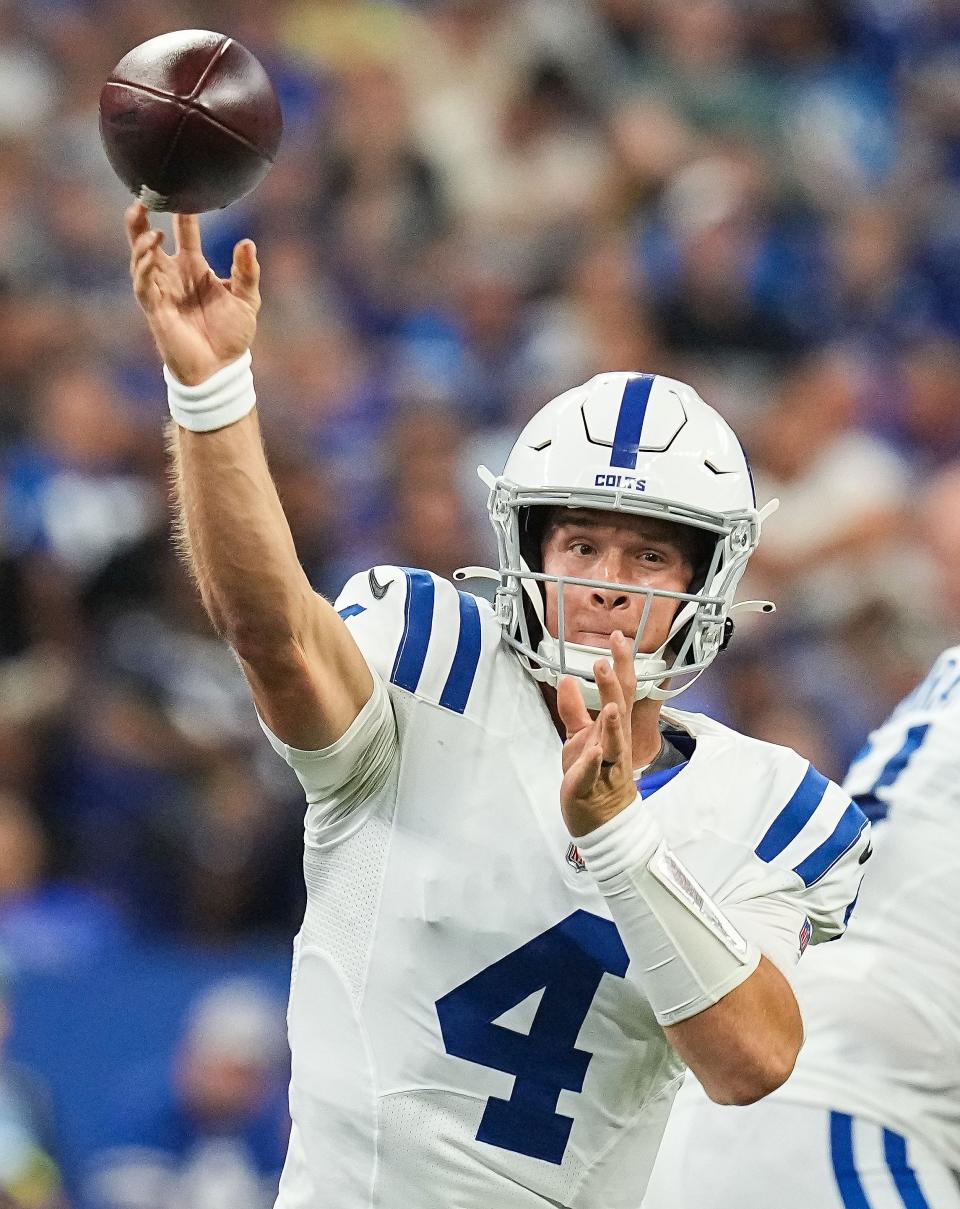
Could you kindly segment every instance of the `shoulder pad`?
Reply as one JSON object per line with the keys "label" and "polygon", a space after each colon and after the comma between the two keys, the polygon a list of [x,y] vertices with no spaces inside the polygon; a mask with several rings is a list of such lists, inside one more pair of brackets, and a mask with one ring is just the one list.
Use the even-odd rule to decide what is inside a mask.
{"label": "shoulder pad", "polygon": [[755,848],[755,855],[766,863],[791,870],[802,882],[802,891],[815,942],[834,938],[844,931],[856,901],[865,863],[871,854],[869,821],[863,812],[840,787],[823,776],[809,763],[804,767],[798,758],[799,783],[771,820],[768,815],[765,829]]}
{"label": "shoulder pad", "polygon": [[490,613],[487,603],[455,588],[452,583],[428,571],[384,565],[351,577],[333,606],[346,622],[370,664],[387,683],[454,712],[464,714],[473,688],[485,644],[491,640],[484,636],[481,611]]}

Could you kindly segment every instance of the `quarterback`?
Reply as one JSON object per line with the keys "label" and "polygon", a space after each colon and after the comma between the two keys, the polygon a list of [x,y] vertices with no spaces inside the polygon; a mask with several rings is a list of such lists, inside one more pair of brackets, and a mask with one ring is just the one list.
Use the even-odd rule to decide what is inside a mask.
{"label": "quarterback", "polygon": [[794,1074],[774,1096],[735,1114],[711,1103],[694,1081],[683,1089],[656,1165],[644,1209],[823,1209],[960,1209],[960,827],[960,646],[939,656],[926,679],[871,736],[850,769],[844,785],[874,822],[876,854],[864,884],[857,915],[839,953],[833,945],[812,955],[797,979],[797,992],[810,1028]]}
{"label": "quarterback", "polygon": [[220,281],[204,262],[196,219],[177,215],[172,256],[138,204],[127,214],[134,288],[164,362],[171,411],[178,501],[189,558],[210,618],[241,661],[268,741],[296,772],[307,796],[304,869],[309,903],[295,946],[289,1014],[292,1134],[279,1192],[280,1209],[439,1209],[636,1209],[686,1065],[719,1103],[751,1104],[783,1083],[795,1063],[803,1030],[789,975],[807,940],[831,940],[844,930],[869,845],[867,817],[800,756],[664,705],[707,667],[728,639],[735,609],[734,593],[771,507],[758,510],[745,457],[731,429],[689,386],[654,374],[605,373],[549,402],[523,430],[501,476],[482,471],[500,556],[491,575],[498,585],[493,607],[425,570],[380,565],[350,579],[333,606],[313,593],[302,571],[262,452],[250,362],[259,298],[256,252],[248,240],[236,245],[230,279]]}

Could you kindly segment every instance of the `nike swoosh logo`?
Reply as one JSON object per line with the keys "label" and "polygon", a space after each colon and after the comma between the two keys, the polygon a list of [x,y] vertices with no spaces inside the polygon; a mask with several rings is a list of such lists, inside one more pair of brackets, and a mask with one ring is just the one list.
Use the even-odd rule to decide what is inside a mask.
{"label": "nike swoosh logo", "polygon": [[873,851],[872,844],[868,844],[867,848],[863,852],[858,860],[858,864],[863,865],[871,856]]}
{"label": "nike swoosh logo", "polygon": [[393,582],[393,580],[389,580],[385,584],[381,584],[376,577],[375,571],[372,567],[368,573],[368,581],[371,593],[376,600],[382,600]]}

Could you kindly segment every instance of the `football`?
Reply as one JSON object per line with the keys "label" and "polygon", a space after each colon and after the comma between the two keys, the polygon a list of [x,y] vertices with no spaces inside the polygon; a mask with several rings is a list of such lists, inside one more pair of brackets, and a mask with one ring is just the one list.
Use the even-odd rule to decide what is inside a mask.
{"label": "football", "polygon": [[100,133],[109,162],[124,184],[151,210],[196,213],[222,208],[249,193],[263,179],[278,152],[282,131],[281,108],[266,71],[252,53],[229,36],[204,30],[179,30],[153,38],[132,49],[116,66],[100,93]]}

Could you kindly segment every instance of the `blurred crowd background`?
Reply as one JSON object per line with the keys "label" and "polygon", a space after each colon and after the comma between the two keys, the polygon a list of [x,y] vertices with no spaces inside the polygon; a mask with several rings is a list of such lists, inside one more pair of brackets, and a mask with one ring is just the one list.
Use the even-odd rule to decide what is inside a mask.
{"label": "blurred crowd background", "polygon": [[224,272],[236,238],[256,238],[265,277],[255,368],[269,455],[304,566],[318,590],[334,595],[348,574],[381,560],[449,572],[493,556],[477,462],[499,469],[519,426],[552,395],[602,370],[654,370],[690,382],[734,423],[752,458],[760,496],[782,498],[744,589],[778,601],[779,615],[747,626],[681,704],[799,750],[833,777],[960,626],[960,3],[943,0],[0,0],[0,1001],[0,1203],[44,1209],[259,1209],[271,1205],[284,1146],[283,992],[289,949],[302,909],[300,789],[263,740],[235,662],[211,631],[170,545],[162,377],[129,286],[121,216],[128,201],[99,148],[96,98],[112,65],[135,44],[171,28],[214,28],[244,41],[267,66],[283,102],[286,136],[275,168],[252,197],[202,221],[208,257]]}

